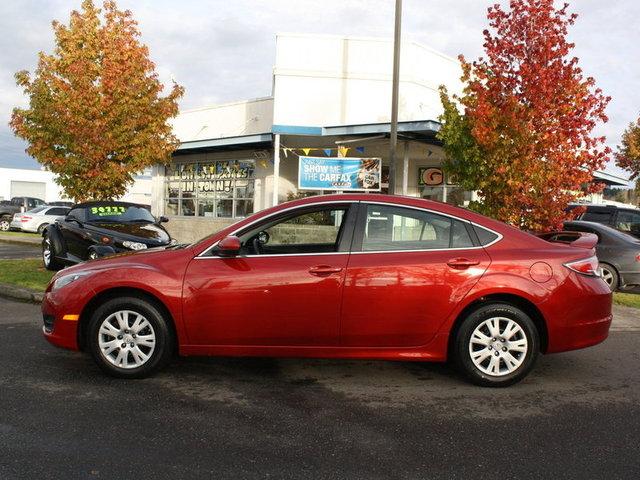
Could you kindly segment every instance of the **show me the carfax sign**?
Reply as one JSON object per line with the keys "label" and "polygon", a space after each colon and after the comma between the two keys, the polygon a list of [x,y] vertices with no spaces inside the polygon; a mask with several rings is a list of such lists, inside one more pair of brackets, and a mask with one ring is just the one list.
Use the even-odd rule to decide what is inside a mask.
{"label": "show me the carfax sign", "polygon": [[357,191],[381,191],[381,158],[333,158],[300,156],[299,160],[298,179],[298,189],[303,190]]}

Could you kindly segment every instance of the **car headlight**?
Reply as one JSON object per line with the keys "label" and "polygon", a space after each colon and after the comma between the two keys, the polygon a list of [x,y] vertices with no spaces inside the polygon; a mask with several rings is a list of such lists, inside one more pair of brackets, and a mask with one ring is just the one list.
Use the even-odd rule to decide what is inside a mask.
{"label": "car headlight", "polygon": [[53,284],[52,289],[53,290],[59,289],[89,274],[88,272],[83,272],[79,273],[75,273],[61,276],[55,280]]}
{"label": "car headlight", "polygon": [[147,245],[143,243],[137,242],[127,241],[123,241],[122,244],[125,248],[128,248],[132,250],[142,250],[147,248]]}

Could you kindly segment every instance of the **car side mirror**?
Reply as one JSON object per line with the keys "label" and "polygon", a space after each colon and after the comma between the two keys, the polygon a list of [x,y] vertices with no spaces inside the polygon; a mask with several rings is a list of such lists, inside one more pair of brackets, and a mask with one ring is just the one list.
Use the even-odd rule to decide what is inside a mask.
{"label": "car side mirror", "polygon": [[165,223],[169,222],[169,218],[165,216],[160,216],[159,218],[159,222],[161,223]]}
{"label": "car side mirror", "polygon": [[82,226],[82,224],[78,219],[78,218],[73,215],[68,215],[65,217],[65,221],[70,222],[74,222],[78,224],[80,226]]}
{"label": "car side mirror", "polygon": [[228,257],[234,256],[238,254],[241,248],[241,243],[240,239],[236,236],[231,235],[222,239],[218,244],[216,249],[219,256]]}

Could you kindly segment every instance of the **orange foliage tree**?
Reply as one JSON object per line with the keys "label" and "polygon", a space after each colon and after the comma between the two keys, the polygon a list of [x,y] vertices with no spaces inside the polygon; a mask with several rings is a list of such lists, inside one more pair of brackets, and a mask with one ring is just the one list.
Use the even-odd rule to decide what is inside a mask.
{"label": "orange foliage tree", "polygon": [[167,95],[163,96],[163,86],[155,72],[155,65],[149,58],[148,48],[140,42],[140,33],[130,11],[119,11],[114,1],[105,1],[101,10],[90,0],[83,0],[81,11],[72,11],[69,26],[53,21],[56,47],[53,54],[40,53],[33,79],[27,71],[18,72],[15,79],[29,98],[29,108],[14,108],[10,124],[15,134],[28,142],[27,153],[57,175],[57,181],[69,197],[79,201],[89,199],[109,199],[122,196],[136,173],[151,165],[168,161],[178,144],[167,121],[178,113],[178,100],[183,94],[183,88],[174,83]]}
{"label": "orange foliage tree", "polygon": [[446,89],[441,86],[441,98],[444,108],[439,138],[443,141],[446,158],[444,166],[464,188],[479,192],[480,201],[473,204],[472,209],[527,230],[544,231],[559,227],[566,214],[567,204],[583,194],[585,190],[596,190],[600,187],[591,183],[593,171],[603,167],[611,150],[604,145],[605,138],[593,136],[592,131],[599,121],[606,122],[605,108],[610,99],[597,88],[593,78],[584,76],[576,57],[569,56],[574,45],[566,40],[568,26],[573,25],[577,16],[567,12],[568,4],[556,10],[553,0],[511,0],[508,9],[497,4],[487,10],[490,29],[484,31],[486,57],[470,63],[461,55],[464,89],[462,95],[450,97]]}
{"label": "orange foliage tree", "polygon": [[615,155],[617,165],[622,168],[628,170],[631,174],[631,180],[636,179],[635,189],[637,194],[640,194],[640,118],[630,124],[623,134],[618,150]]}

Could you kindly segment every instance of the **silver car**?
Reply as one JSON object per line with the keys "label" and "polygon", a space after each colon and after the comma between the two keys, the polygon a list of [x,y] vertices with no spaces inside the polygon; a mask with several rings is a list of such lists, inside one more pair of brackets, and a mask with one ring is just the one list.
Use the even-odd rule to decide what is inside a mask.
{"label": "silver car", "polygon": [[10,229],[20,230],[27,232],[36,232],[41,234],[46,226],[65,216],[71,208],[63,206],[54,206],[44,205],[33,209],[23,213],[16,213],[10,225]]}

